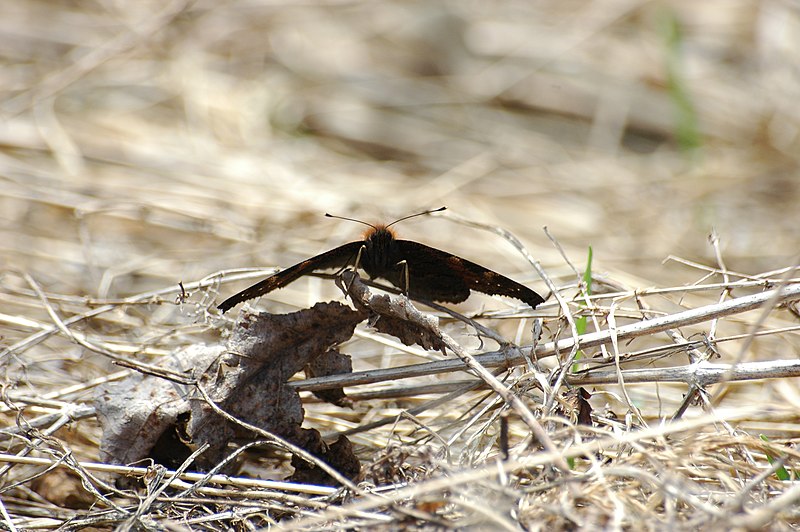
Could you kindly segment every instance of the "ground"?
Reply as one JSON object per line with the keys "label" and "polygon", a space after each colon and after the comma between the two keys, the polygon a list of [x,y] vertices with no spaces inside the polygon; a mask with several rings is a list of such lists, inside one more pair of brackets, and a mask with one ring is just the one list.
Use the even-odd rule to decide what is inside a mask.
{"label": "ground", "polygon": [[[192,528],[280,522],[283,526],[424,526],[695,528],[742,526],[788,528],[798,525],[793,467],[797,460],[798,352],[797,271],[800,186],[800,10],[780,1],[685,1],[314,2],[208,1],[114,2],[11,0],[2,5],[0,97],[0,344],[3,368],[3,521],[8,528],[108,526],[155,522]],[[352,409],[321,402],[299,383],[305,410],[303,427],[317,429],[330,444],[346,431],[362,464],[362,476],[342,494],[323,486],[294,487],[268,483],[292,473],[285,448],[246,455],[233,482],[218,479],[184,494],[154,473],[149,479],[160,499],[114,491],[115,475],[138,475],[142,471],[98,464],[101,429],[93,409],[99,389],[146,368],[158,368],[187,346],[225,346],[241,307],[220,315],[215,304],[276,270],[359,238],[364,226],[323,216],[325,212],[378,224],[444,205],[449,210],[394,225],[399,235],[480,263],[549,297],[534,311],[515,300],[478,295],[450,308],[476,320],[486,331],[419,303],[420,310],[437,315],[439,329],[500,379],[479,389],[473,374],[441,368],[466,363],[455,353],[408,346],[364,323],[339,350],[353,356],[354,371],[379,371],[371,383],[346,382]],[[304,278],[253,303],[274,313],[293,312],[343,295],[331,279]],[[571,366],[573,336],[583,334],[579,362]],[[669,328],[654,330],[652,320],[673,315]],[[681,312],[706,309],[699,323]]]}

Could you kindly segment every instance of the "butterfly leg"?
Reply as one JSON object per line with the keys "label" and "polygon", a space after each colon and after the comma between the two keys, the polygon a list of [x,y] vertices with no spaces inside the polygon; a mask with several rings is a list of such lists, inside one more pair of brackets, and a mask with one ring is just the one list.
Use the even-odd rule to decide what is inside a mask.
{"label": "butterfly leg", "polygon": [[[355,259],[354,266],[354,272],[356,275],[361,262],[363,252],[366,250],[366,247],[362,245],[359,249]],[[349,290],[352,284],[352,280],[350,285],[345,286],[346,291],[350,291]],[[346,267],[346,265],[342,270],[343,272]]]}
{"label": "butterfly leg", "polygon": [[403,285],[401,288],[403,294],[408,295],[410,287],[410,278],[408,264],[406,260],[403,260],[396,264],[402,269],[402,275]]}

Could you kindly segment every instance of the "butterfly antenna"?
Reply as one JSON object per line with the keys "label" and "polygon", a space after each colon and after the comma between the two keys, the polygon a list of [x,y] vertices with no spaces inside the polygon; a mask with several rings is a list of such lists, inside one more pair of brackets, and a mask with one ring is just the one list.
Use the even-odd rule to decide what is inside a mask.
{"label": "butterfly antenna", "polygon": [[406,216],[392,222],[386,226],[387,228],[397,223],[411,218],[441,211],[446,210],[447,206],[442,206],[442,207],[435,209],[422,212]]}
{"label": "butterfly antenna", "polygon": [[325,213],[326,218],[327,217],[349,221],[350,221],[362,224],[370,227],[374,229],[378,229],[373,225],[368,223],[357,219],[345,217],[334,215],[327,213]]}

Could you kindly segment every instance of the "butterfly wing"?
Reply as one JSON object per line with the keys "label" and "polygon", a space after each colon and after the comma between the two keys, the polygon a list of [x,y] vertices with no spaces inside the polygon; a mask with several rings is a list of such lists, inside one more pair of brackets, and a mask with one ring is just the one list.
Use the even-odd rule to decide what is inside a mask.
{"label": "butterfly wing", "polygon": [[[439,301],[457,303],[466,300],[471,289],[490,295],[500,295],[517,299],[526,303],[534,308],[545,300],[532,290],[494,271],[457,256],[413,241],[396,240],[397,255],[408,264],[409,295]],[[389,281],[403,289],[404,280],[400,279],[399,274]]]}
{"label": "butterfly wing", "polygon": [[276,289],[283,288],[300,277],[316,271],[335,268],[342,268],[353,262],[364,242],[360,241],[354,241],[308,259],[273,275],[230,297],[217,306],[223,313],[242,302],[264,295]]}

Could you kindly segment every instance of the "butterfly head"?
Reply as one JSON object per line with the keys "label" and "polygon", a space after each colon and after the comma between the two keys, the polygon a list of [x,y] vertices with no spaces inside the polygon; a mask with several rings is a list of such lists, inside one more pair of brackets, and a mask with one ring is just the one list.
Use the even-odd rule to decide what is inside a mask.
{"label": "butterfly head", "polygon": [[447,207],[440,208],[410,215],[396,220],[386,225],[374,225],[356,219],[337,216],[326,213],[325,217],[337,218],[352,221],[369,226],[369,230],[364,234],[363,241],[364,248],[360,255],[359,264],[372,278],[383,277],[399,287],[398,268],[399,264],[405,260],[398,248],[398,242],[395,238],[395,234],[391,229],[392,225],[407,219],[431,213],[443,211]]}

